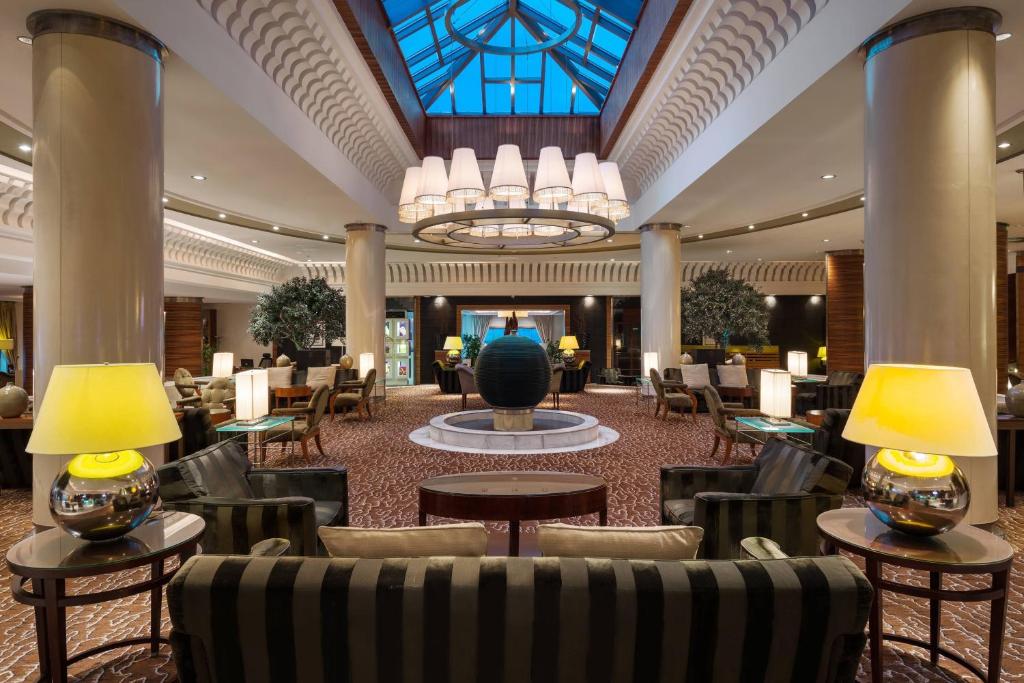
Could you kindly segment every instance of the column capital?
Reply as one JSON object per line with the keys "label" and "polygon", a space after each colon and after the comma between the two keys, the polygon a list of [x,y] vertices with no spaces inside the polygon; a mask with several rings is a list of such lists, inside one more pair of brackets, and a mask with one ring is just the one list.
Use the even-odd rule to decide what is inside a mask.
{"label": "column capital", "polygon": [[63,33],[91,36],[114,41],[138,50],[148,55],[162,65],[166,49],[165,45],[153,35],[127,23],[97,14],[73,10],[56,9],[36,11],[30,14],[26,22],[26,27],[34,39],[46,34]]}
{"label": "column capital", "polygon": [[639,227],[639,232],[656,231],[673,231],[678,232],[683,228],[682,224],[662,222],[664,223],[650,223],[644,224]]}
{"label": "column capital", "polygon": [[381,224],[367,223],[351,223],[344,226],[347,233],[358,232],[362,231],[369,232],[378,232],[383,233],[387,231],[387,227]]}
{"label": "column capital", "polygon": [[947,31],[972,30],[995,34],[1002,22],[1002,16],[998,11],[989,8],[972,6],[942,9],[914,16],[886,27],[874,34],[861,44],[859,52],[867,60],[884,51],[898,44],[912,39]]}

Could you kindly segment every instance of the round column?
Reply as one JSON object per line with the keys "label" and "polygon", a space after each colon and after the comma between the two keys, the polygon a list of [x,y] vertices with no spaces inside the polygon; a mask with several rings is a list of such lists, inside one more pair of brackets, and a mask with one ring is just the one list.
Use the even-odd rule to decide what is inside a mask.
{"label": "round column", "polygon": [[[867,363],[890,362],[948,365],[970,368],[993,429],[995,417],[997,335],[995,313],[996,256],[992,230],[995,218],[994,32],[1001,18],[994,10],[973,7],[937,11],[905,20],[871,37],[862,48],[866,57],[866,144],[865,307]],[[971,487],[972,501],[967,521],[978,524],[997,520],[996,458],[959,458]]]}
{"label": "round column", "polygon": [[654,223],[641,226],[641,341],[642,353],[656,352],[658,356],[658,370],[677,365],[681,350],[681,256],[679,238],[680,224]]}
{"label": "round column", "polygon": [[[108,362],[151,362],[162,365],[163,257],[162,199],[163,191],[163,133],[162,44],[150,34],[107,17],[65,10],[43,10],[29,16],[27,26],[33,37],[34,315],[34,402],[39,407],[54,365]],[[63,463],[61,458],[38,456],[33,462],[33,522],[52,526],[48,508],[48,489]],[[163,449],[157,446],[145,453],[153,462],[161,462]]]}
{"label": "round column", "polygon": [[[370,352],[374,354],[374,367],[377,372],[377,382],[383,385],[385,381],[385,366],[384,333],[386,305],[385,238],[386,227],[382,225],[361,223],[347,225],[345,277],[346,311],[346,351],[359,365],[361,354]],[[365,368],[359,367],[360,375],[365,374]]]}

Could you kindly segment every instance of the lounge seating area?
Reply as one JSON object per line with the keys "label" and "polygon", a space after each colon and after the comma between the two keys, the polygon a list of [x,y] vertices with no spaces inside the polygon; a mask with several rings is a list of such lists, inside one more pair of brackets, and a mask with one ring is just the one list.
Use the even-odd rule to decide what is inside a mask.
{"label": "lounge seating area", "polygon": [[1024,507],[1015,496],[1024,489],[1024,168],[1024,3],[1001,0],[970,6],[932,0],[472,0],[149,0],[74,0],[69,8],[30,0],[0,3],[0,577],[0,681],[147,683],[883,683],[1024,682]]}

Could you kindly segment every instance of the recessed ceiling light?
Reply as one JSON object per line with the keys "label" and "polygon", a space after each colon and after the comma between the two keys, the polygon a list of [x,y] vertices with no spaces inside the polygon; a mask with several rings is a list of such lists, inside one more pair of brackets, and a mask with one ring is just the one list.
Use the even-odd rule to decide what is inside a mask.
{"label": "recessed ceiling light", "polygon": [[1006,142],[1001,142],[996,146],[1000,149],[1006,149],[1010,147],[1012,143]]}
{"label": "recessed ceiling light", "polygon": [[762,262],[763,259],[759,257],[757,260],[758,262]]}
{"label": "recessed ceiling light", "polygon": [[809,216],[809,214],[808,212],[804,212],[800,215],[805,218]]}
{"label": "recessed ceiling light", "polygon": [[831,180],[837,178],[836,174],[828,173],[830,174],[825,174],[821,176],[822,181],[823,180]]}
{"label": "recessed ceiling light", "polygon": [[996,41],[1001,42],[1006,40],[1010,38],[1013,34],[1008,32],[1004,32],[996,35]]}
{"label": "recessed ceiling light", "polygon": [[418,239],[414,239],[414,243],[420,243],[420,240]]}
{"label": "recessed ceiling light", "polygon": [[311,262],[311,258],[306,258],[306,262]]}
{"label": "recessed ceiling light", "polygon": [[190,176],[193,180],[200,181],[205,181],[207,178],[207,176],[199,174],[194,174]]}
{"label": "recessed ceiling light", "polygon": [[747,226],[748,230],[753,230],[755,229],[755,225],[752,224]]}
{"label": "recessed ceiling light", "polygon": [[608,243],[612,243],[613,240],[610,238],[608,239],[607,240]]}
{"label": "recessed ceiling light", "polygon": [[163,197],[161,201],[166,204],[169,201],[167,197]]}
{"label": "recessed ceiling light", "polygon": [[258,240],[254,239],[250,241],[252,242],[250,243],[254,244],[258,244],[259,242]]}
{"label": "recessed ceiling light", "polygon": [[826,243],[830,242],[830,239],[828,238],[824,238],[822,241]]}
{"label": "recessed ceiling light", "polygon": [[23,35],[17,36],[17,40],[22,43],[30,46],[33,42],[33,38],[29,36]]}
{"label": "recessed ceiling light", "polygon": [[691,228],[692,226],[688,224],[684,225],[683,227],[686,229]]}
{"label": "recessed ceiling light", "polygon": [[23,143],[18,146],[19,150],[23,152],[27,153],[32,151],[32,146],[28,144],[24,143]]}
{"label": "recessed ceiling light", "polygon": [[702,240],[704,237],[704,235],[703,234],[699,234],[697,237]]}
{"label": "recessed ceiling light", "polygon": [[614,262],[615,260],[614,258],[610,258],[609,260],[610,262]]}
{"label": "recessed ceiling light", "polygon": [[219,213],[218,216],[218,218],[222,220],[226,219],[226,214],[224,213]]}
{"label": "recessed ceiling light", "polygon": [[329,235],[323,235],[322,238],[324,240],[328,240],[330,239]]}
{"label": "recessed ceiling light", "polygon": [[280,230],[279,226],[275,225],[271,227],[274,231],[278,231]]}
{"label": "recessed ceiling light", "polygon": [[732,250],[726,250],[726,254],[730,254],[733,253]]}
{"label": "recessed ceiling light", "polygon": [[862,196],[859,198],[861,202],[865,201],[865,196]]}

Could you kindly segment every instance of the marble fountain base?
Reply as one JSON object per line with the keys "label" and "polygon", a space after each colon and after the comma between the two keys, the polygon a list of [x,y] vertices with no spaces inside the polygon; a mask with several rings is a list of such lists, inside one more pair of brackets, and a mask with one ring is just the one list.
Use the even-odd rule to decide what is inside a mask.
{"label": "marble fountain base", "polygon": [[619,437],[619,432],[601,425],[594,416],[568,411],[538,409],[534,412],[533,429],[528,431],[497,431],[494,427],[494,410],[486,409],[443,414],[433,418],[429,424],[410,433],[409,439],[417,444],[445,451],[486,454],[530,455],[587,450],[614,443]]}

